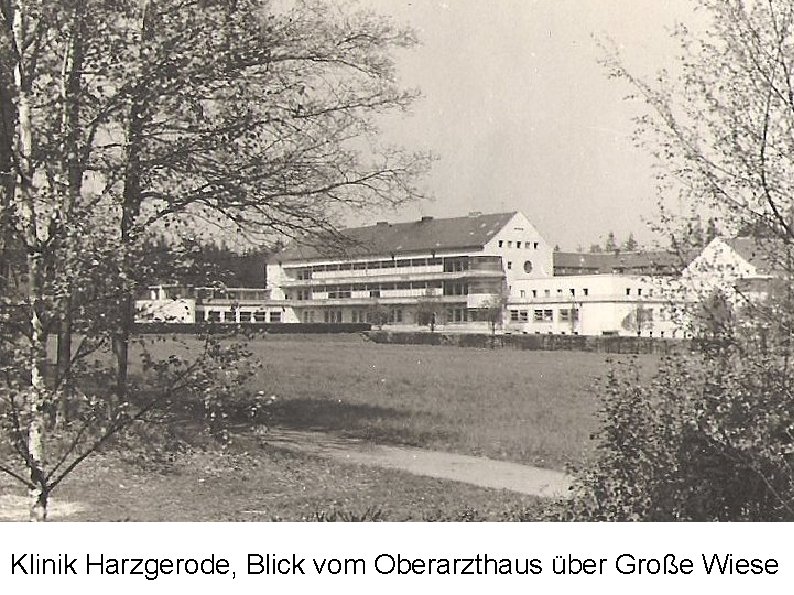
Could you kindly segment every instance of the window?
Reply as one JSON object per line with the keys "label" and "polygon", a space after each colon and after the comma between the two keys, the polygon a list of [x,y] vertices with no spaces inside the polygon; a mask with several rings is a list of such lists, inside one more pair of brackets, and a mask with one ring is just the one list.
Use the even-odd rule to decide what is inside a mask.
{"label": "window", "polygon": [[205,320],[205,313],[202,309],[198,311],[197,310],[195,314],[196,318],[196,322],[204,322]]}
{"label": "window", "polygon": [[570,290],[569,288],[569,292],[572,297],[576,297],[574,296],[576,295],[575,288],[571,288]]}
{"label": "window", "polygon": [[508,248],[512,248],[512,243],[514,243],[510,240],[508,240],[507,245]]}
{"label": "window", "polygon": [[531,273],[533,269],[533,265],[531,261],[529,260],[525,260],[523,264],[523,269],[525,273]]}
{"label": "window", "polygon": [[522,242],[519,240],[520,241],[516,241],[516,248],[520,249],[521,247]]}
{"label": "window", "polygon": [[508,261],[507,264],[507,269],[510,270],[512,269],[512,261]]}
{"label": "window", "polygon": [[409,259],[402,259],[397,261],[397,267],[399,268],[403,268],[410,267],[411,265],[411,260]]}
{"label": "window", "polygon": [[498,247],[503,247],[503,240],[498,240]]}
{"label": "window", "polygon": [[559,318],[560,322],[578,322],[579,316],[579,310],[575,308],[570,309],[561,309],[559,312]]}
{"label": "window", "polygon": [[549,289],[545,289],[547,290],[544,290],[544,297],[546,298],[550,298],[551,296],[550,290]]}
{"label": "window", "polygon": [[[258,311],[254,313],[254,321],[258,323],[265,323],[267,320],[267,313],[263,311]],[[307,314],[307,312],[304,312],[304,322],[306,322]]]}
{"label": "window", "polygon": [[524,298],[526,297],[525,292],[526,294],[525,290],[520,290],[520,298]]}
{"label": "window", "polygon": [[269,317],[269,321],[272,323],[278,323],[282,322],[281,313],[282,312],[276,311],[272,312],[270,312]]}
{"label": "window", "polygon": [[584,288],[583,291],[584,296],[588,296],[589,294],[589,290],[588,288]]}
{"label": "window", "polygon": [[524,310],[520,311],[519,312],[519,321],[524,323],[528,322],[528,311],[522,311]]}
{"label": "window", "polygon": [[536,249],[540,248],[539,247],[539,243],[538,242],[534,242],[533,244],[533,248]]}
{"label": "window", "polygon": [[543,310],[534,310],[533,313],[533,321],[536,322],[542,322],[543,320]]}
{"label": "window", "polygon": [[532,296],[533,298],[537,298],[537,290],[533,290],[535,289],[531,290]]}
{"label": "window", "polygon": [[519,311],[515,310],[510,310],[510,318],[511,322],[518,322],[519,318]]}
{"label": "window", "polygon": [[221,314],[220,311],[216,311],[210,310],[206,312],[207,318],[207,322],[215,323],[220,322],[221,318]]}
{"label": "window", "polygon": [[543,318],[545,322],[553,322],[553,311],[551,310],[544,310],[543,313]]}
{"label": "window", "polygon": [[242,323],[250,323],[252,319],[252,313],[247,311],[241,311],[239,314],[239,321]]}
{"label": "window", "polygon": [[631,290],[630,288],[626,288],[626,294],[627,296],[631,295]]}
{"label": "window", "polygon": [[638,296],[642,296],[642,288],[638,288],[637,290],[637,294]]}

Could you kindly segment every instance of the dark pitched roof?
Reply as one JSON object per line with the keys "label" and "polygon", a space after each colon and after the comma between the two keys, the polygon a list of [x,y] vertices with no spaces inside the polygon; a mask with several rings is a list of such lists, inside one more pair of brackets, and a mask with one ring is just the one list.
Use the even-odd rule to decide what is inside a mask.
{"label": "dark pitched roof", "polygon": [[468,249],[483,247],[509,222],[516,212],[505,213],[472,215],[461,217],[436,219],[425,217],[421,220],[405,223],[379,223],[375,225],[341,230],[342,240],[330,242],[326,247],[292,242],[281,252],[270,260],[294,261],[321,258],[346,257],[358,257],[423,252],[438,250]]}
{"label": "dark pitched roof", "polygon": [[781,238],[759,238],[745,236],[722,240],[740,256],[752,265],[762,274],[773,274],[784,269],[785,254],[786,246]]}
{"label": "dark pitched roof", "polygon": [[605,253],[576,253],[554,252],[554,264],[555,274],[607,274],[611,273],[626,274],[678,274],[690,263],[697,253],[680,254],[676,252],[667,250],[654,250],[656,251]]}

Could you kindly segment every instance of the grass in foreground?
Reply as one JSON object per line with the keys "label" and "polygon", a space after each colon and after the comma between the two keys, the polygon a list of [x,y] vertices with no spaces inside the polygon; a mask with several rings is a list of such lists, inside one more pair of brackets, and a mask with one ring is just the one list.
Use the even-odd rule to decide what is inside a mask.
{"label": "grass in foreground", "polygon": [[[265,366],[252,381],[252,389],[276,396],[272,423],[286,428],[325,431],[381,443],[402,444],[494,458],[559,469],[569,462],[580,462],[589,447],[589,437],[597,427],[596,412],[599,406],[593,386],[607,372],[606,355],[593,353],[496,350],[447,347],[373,344],[356,335],[328,336],[269,336],[252,341],[249,347]],[[155,348],[167,354],[171,342],[155,343]],[[644,361],[651,363],[658,360],[648,355]]]}
{"label": "grass in foreground", "polygon": [[[57,500],[77,503],[82,510],[64,520],[73,521],[237,521],[308,520],[383,520],[387,521],[426,520],[531,520],[540,514],[542,503],[539,499],[505,491],[491,490],[415,476],[400,472],[337,463],[295,453],[264,448],[249,452],[203,452],[178,455],[173,463],[154,467],[128,457],[124,461],[110,453],[89,459],[54,495]],[[0,494],[24,494],[17,486],[0,477]]]}

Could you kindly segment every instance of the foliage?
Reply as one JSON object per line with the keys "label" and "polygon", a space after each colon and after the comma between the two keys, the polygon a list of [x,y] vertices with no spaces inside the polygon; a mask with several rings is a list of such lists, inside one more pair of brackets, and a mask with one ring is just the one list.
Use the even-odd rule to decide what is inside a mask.
{"label": "foliage", "polygon": [[776,350],[747,349],[749,339],[705,343],[700,352],[667,358],[650,383],[641,381],[632,366],[615,366],[603,387],[602,429],[597,435],[599,456],[590,467],[579,470],[570,502],[559,505],[556,513],[562,518],[580,520],[695,520],[794,520],[794,477],[791,466],[794,455],[794,425],[790,409],[793,396],[788,360]]}
{"label": "foliage", "polygon": [[[590,468],[579,469],[571,503],[556,509],[561,518],[594,520],[794,520],[794,419],[791,371],[794,307],[791,212],[794,183],[791,130],[794,123],[794,82],[791,77],[794,42],[794,6],[786,1],[698,0],[705,26],[691,30],[682,24],[673,34],[681,43],[680,71],[660,73],[652,83],[631,74],[614,54],[607,61],[613,75],[629,82],[649,109],[638,121],[637,141],[657,159],[662,228],[672,234],[677,247],[702,246],[718,233],[718,222],[725,232],[751,233],[757,242],[752,260],[762,263],[760,278],[747,280],[751,291],[717,267],[717,289],[700,296],[692,331],[699,337],[690,354],[668,358],[650,382],[641,379],[633,366],[614,368],[600,390],[603,401],[602,430],[597,434],[599,456]],[[674,195],[692,212],[687,218],[665,207]],[[751,281],[760,282],[767,290],[753,291]],[[701,213],[711,214],[705,230]]]}
{"label": "foliage", "polygon": [[[22,0],[2,3],[0,42],[0,168],[4,173],[0,182],[0,270],[2,275],[0,357],[3,447],[0,470],[30,488],[32,518],[45,519],[48,495],[83,460],[114,437],[154,416],[165,424],[169,405],[178,399],[200,400],[219,440],[225,441],[226,404],[243,398],[244,368],[234,372],[246,351],[207,337],[198,353],[144,359],[141,378],[128,378],[134,290],[154,280],[183,277],[200,269],[198,235],[213,226],[270,238],[311,233],[337,237],[335,223],[344,208],[400,203],[416,197],[412,175],[423,170],[426,158],[375,143],[375,114],[407,108],[417,94],[397,85],[391,51],[414,44],[413,34],[367,11],[328,10],[324,3],[302,0],[282,6],[265,0],[164,0]],[[58,334],[56,370],[48,364],[48,340]]]}

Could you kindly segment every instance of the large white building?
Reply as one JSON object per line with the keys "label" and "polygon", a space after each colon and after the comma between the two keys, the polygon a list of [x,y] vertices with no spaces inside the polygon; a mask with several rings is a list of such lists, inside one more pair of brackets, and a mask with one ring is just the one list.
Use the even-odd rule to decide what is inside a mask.
{"label": "large white building", "polygon": [[341,256],[337,250],[322,251],[316,247],[289,246],[267,264],[267,279],[271,298],[289,304],[291,322],[376,322],[383,311],[388,324],[408,326],[424,324],[429,313],[435,314],[435,323],[444,326],[484,325],[493,304],[509,294],[513,286],[521,282],[548,278],[553,275],[552,249],[523,214],[512,212],[496,214],[471,213],[464,217],[437,219],[426,217],[414,222],[393,224],[382,222],[372,226],[350,229],[344,232],[348,247]]}
{"label": "large white building", "polygon": [[433,326],[446,331],[488,331],[495,319],[503,332],[537,334],[626,335],[681,337],[689,335],[692,310],[705,295],[716,290],[731,293],[774,277],[773,268],[752,239],[714,240],[698,254],[679,255],[664,251],[633,253],[590,254],[556,253],[523,213],[511,212],[439,219],[428,217],[409,223],[385,223],[345,230],[343,250],[336,241],[324,246],[290,244],[265,265],[266,288],[258,289],[228,289],[157,287],[138,302],[139,319],[190,322],[279,323],[369,323],[388,328],[408,330]]}

